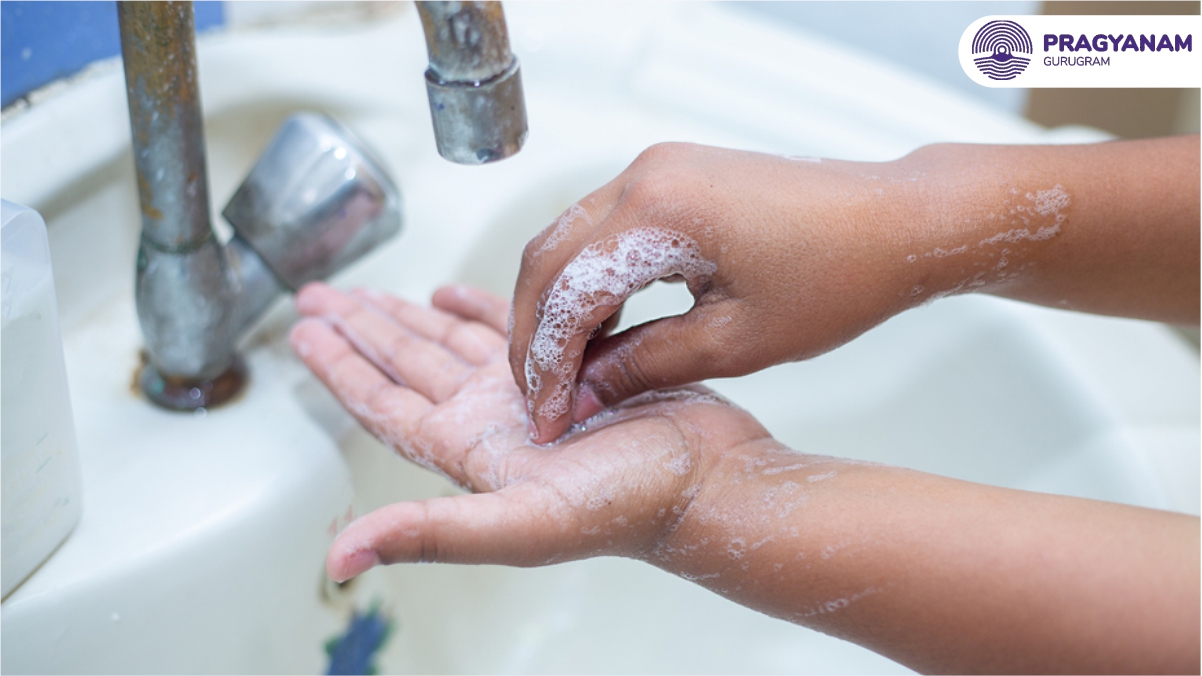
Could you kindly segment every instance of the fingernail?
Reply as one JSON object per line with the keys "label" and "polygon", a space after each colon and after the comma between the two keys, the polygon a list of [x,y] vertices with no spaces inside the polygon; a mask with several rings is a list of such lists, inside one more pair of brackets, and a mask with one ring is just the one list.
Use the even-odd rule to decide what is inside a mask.
{"label": "fingernail", "polygon": [[528,432],[530,441],[536,442],[538,437],[538,430],[532,418],[528,420]]}
{"label": "fingernail", "polygon": [[579,388],[575,400],[572,419],[575,424],[586,420],[601,411],[604,407],[590,386],[582,383]]}
{"label": "fingernail", "polygon": [[379,564],[379,559],[375,551],[371,549],[365,549],[356,552],[348,556],[344,562],[344,569],[345,577],[337,582],[343,582],[359,575]]}

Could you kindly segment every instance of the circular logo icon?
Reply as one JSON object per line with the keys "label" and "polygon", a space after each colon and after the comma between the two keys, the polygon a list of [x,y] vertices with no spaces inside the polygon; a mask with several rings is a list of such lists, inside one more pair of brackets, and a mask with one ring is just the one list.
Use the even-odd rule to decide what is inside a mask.
{"label": "circular logo icon", "polygon": [[1011,80],[1024,71],[1028,65],[1033,52],[1032,42],[1029,35],[1023,27],[1011,20],[995,20],[987,23],[978,30],[973,39],[972,46],[973,60],[980,72],[993,80]]}

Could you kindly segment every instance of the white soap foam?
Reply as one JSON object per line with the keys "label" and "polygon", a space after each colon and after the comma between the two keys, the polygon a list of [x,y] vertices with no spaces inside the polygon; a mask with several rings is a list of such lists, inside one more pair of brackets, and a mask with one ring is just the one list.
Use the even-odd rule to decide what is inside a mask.
{"label": "white soap foam", "polygon": [[[573,424],[562,437],[546,444],[536,444],[536,446],[550,448],[569,442],[582,434],[599,430],[631,419],[654,415],[655,416],[670,417],[683,407],[695,404],[713,404],[738,408],[715,393],[707,390],[682,388],[674,390],[657,390],[644,393],[601,411],[584,421]],[[704,431],[694,430],[692,431],[700,436],[705,436]]]}
{"label": "white soap foam", "polygon": [[947,250],[937,247],[931,252],[935,258],[940,258],[948,256],[961,254],[966,252],[968,247],[967,244]]}
{"label": "white soap foam", "polygon": [[744,539],[740,537],[732,538],[728,541],[727,554],[731,559],[736,560],[742,559],[742,558],[746,552],[746,543]]}
{"label": "white soap foam", "polygon": [[772,542],[775,540],[775,536],[769,535],[762,539],[750,545],[750,550],[753,551],[757,550],[764,545]]}
{"label": "white soap foam", "polygon": [[672,456],[668,461],[664,462],[664,466],[668,471],[677,476],[683,476],[689,473],[693,466],[692,457],[686,452]]}
{"label": "white soap foam", "polygon": [[1027,228],[1016,228],[992,236],[982,240],[978,243],[979,247],[1005,242],[1014,244],[1024,241],[1045,241],[1060,233],[1060,222],[1050,226],[1038,228],[1034,234]]}
{"label": "white soap foam", "polygon": [[1059,216],[1061,211],[1067,208],[1071,203],[1070,197],[1061,185],[1057,184],[1052,189],[1037,191],[1033,194],[1029,192],[1024,196],[1035,203],[1034,209],[1040,216]]}
{"label": "white soap foam", "polygon": [[626,231],[589,246],[567,265],[552,287],[542,307],[542,317],[529,348],[525,369],[530,407],[542,391],[542,373],[550,373],[559,378],[555,391],[539,406],[538,413],[549,419],[556,419],[567,413],[571,383],[571,365],[563,358],[568,340],[582,332],[589,317],[601,305],[620,305],[630,295],[659,279],[679,274],[691,283],[716,271],[716,264],[704,258],[696,241],[682,233],[660,228],[647,228]]}
{"label": "white soap foam", "polygon": [[[1037,228],[1033,234],[1029,228],[1014,228],[982,240],[978,243],[978,247],[1005,242],[1014,244],[1024,241],[1044,241],[1050,239],[1060,233],[1062,224],[1067,220],[1067,216],[1061,212],[1071,206],[1071,198],[1061,185],[1058,184],[1049,189],[1026,193],[1025,198],[1034,204],[1030,207],[1015,207],[1020,211],[1033,212],[1041,217],[1053,219],[1053,224]],[[1028,224],[1030,220],[1020,217],[1024,224]],[[1016,214],[1013,208],[1009,213]]]}
{"label": "white soap foam", "polygon": [[816,616],[835,612],[849,606],[854,602],[864,597],[879,593],[881,590],[875,587],[868,587],[861,591],[849,596],[818,603],[805,613],[793,613],[792,618],[796,621],[801,621],[808,618]]}

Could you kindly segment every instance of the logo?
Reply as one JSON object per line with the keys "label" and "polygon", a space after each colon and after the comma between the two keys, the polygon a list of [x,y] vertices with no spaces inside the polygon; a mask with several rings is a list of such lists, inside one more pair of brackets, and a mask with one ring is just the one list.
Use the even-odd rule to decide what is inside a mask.
{"label": "logo", "polygon": [[992,88],[1194,88],[1202,84],[1202,16],[1195,15],[993,15],[980,17],[963,28],[957,47],[957,58],[967,78],[980,86]]}
{"label": "logo", "polygon": [[980,72],[993,80],[1012,80],[1026,69],[1034,50],[1029,35],[1023,27],[1011,20],[994,20],[983,25],[974,36],[971,49],[974,63]]}

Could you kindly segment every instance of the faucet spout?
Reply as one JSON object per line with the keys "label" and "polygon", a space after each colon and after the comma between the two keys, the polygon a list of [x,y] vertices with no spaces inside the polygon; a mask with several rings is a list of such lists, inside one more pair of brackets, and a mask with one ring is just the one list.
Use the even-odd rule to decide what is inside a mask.
{"label": "faucet spout", "polygon": [[507,28],[501,2],[417,2],[428,50],[429,67],[426,73],[427,91],[438,150],[445,159],[462,164],[480,164],[500,160],[517,153],[525,142],[528,130],[519,63],[510,50]]}

